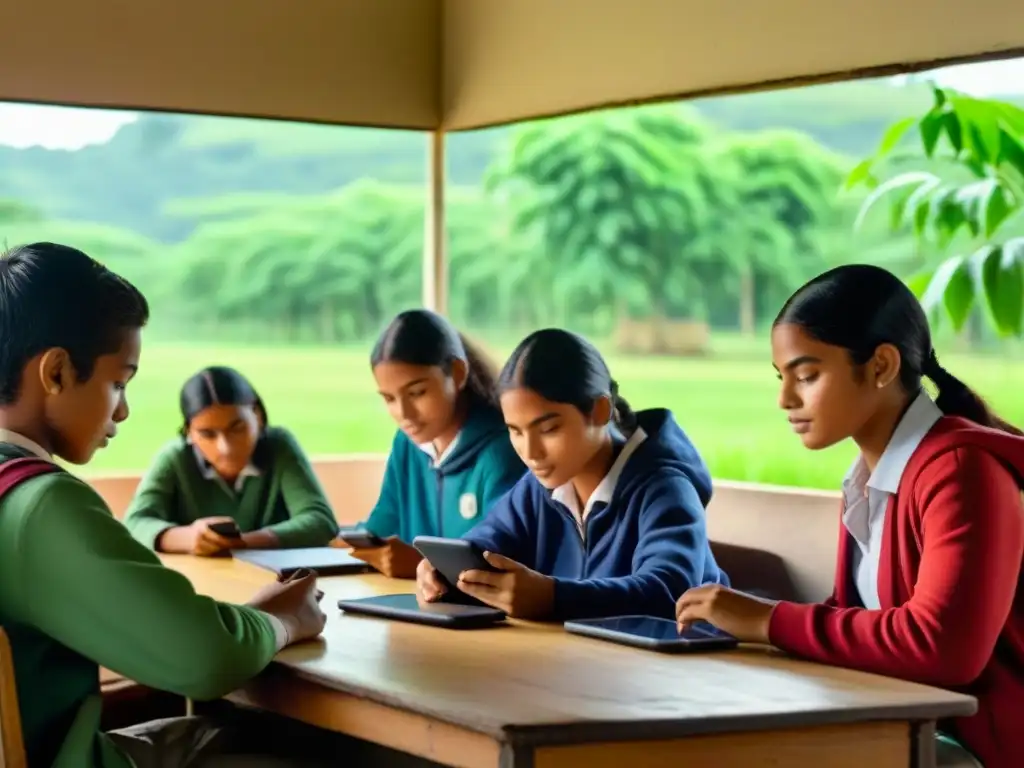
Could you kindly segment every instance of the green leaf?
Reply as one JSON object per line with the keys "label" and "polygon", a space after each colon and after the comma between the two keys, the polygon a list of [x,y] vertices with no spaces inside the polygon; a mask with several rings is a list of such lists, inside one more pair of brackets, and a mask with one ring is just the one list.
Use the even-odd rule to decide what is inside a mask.
{"label": "green leaf", "polygon": [[925,270],[916,273],[906,280],[907,287],[921,300],[931,281],[934,273],[929,270]]}
{"label": "green leaf", "polygon": [[957,97],[950,100],[963,129],[965,145],[982,164],[993,166],[997,165],[1000,151],[1000,128],[998,112],[992,108],[989,102],[965,97]]}
{"label": "green leaf", "polygon": [[911,127],[917,123],[917,117],[911,116],[898,121],[890,126],[886,131],[876,151],[876,158],[880,158],[888,154],[904,137]]}
{"label": "green leaf", "polygon": [[945,113],[936,111],[932,111],[922,118],[919,124],[919,128],[923,146],[926,156],[931,157],[936,149],[942,130],[945,124]]}
{"label": "green leaf", "polygon": [[847,177],[844,182],[843,188],[848,190],[853,188],[860,184],[864,184],[869,186],[873,186],[877,183],[872,173],[873,159],[869,158],[862,161],[853,168]]}
{"label": "green leaf", "polygon": [[921,171],[905,173],[892,178],[877,187],[865,200],[861,206],[854,224],[855,231],[861,227],[868,213],[877,203],[888,195],[901,191],[905,194],[895,202],[894,207],[898,208],[898,212],[894,212],[894,221],[902,221],[902,213],[908,197],[918,186],[927,183],[937,181],[937,177],[933,174]]}
{"label": "green leaf", "polygon": [[962,329],[970,313],[974,298],[974,286],[967,261],[961,255],[946,260],[939,266],[920,300],[926,311],[931,312],[940,305],[946,309],[954,328],[958,332]]}
{"label": "green leaf", "polygon": [[961,123],[957,113],[953,111],[945,112],[942,124],[951,145],[958,155],[963,149],[963,132]]}
{"label": "green leaf", "polygon": [[1017,238],[999,246],[986,246],[974,255],[976,273],[980,275],[980,287],[995,328],[1001,336],[1020,336],[1024,330],[1024,238]]}

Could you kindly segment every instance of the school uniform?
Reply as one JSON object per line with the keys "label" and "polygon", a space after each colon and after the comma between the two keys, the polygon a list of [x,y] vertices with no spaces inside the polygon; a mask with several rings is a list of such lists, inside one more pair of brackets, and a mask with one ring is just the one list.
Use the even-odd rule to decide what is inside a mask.
{"label": "school uniform", "polygon": [[483,521],[464,537],[482,549],[506,556],[535,571],[555,578],[554,618],[559,620],[638,614],[673,618],[676,598],[689,588],[708,583],[728,584],[727,576],[717,565],[710,549],[705,522],[705,509],[713,491],[709,472],[698,452],[668,410],[656,409],[638,413],[639,428],[620,446],[611,468],[583,508],[570,484],[549,492],[531,473],[524,476]]}
{"label": "school uniform", "polygon": [[1019,589],[1024,551],[1024,502],[1020,493],[1024,472],[1024,438],[980,426],[962,418],[944,416],[926,394],[919,394],[903,417],[873,472],[857,461],[846,480],[834,593],[823,605],[777,604],[770,622],[770,642],[780,648],[813,661],[858,669],[960,691],[979,697],[978,714],[939,725],[968,749],[989,768],[1012,768],[1024,753],[1024,731],[1019,724],[1024,707],[1024,590]]}
{"label": "school uniform", "polygon": [[[25,480],[0,498],[0,623],[11,639],[22,725],[29,765],[62,768],[131,768],[131,759],[100,728],[99,666],[104,666],[142,684],[195,699],[213,699],[225,695],[261,671],[287,641],[287,631],[278,619],[251,607],[226,604],[197,594],[184,576],[165,567],[117,521],[99,495],[85,482],[56,467],[54,471]],[[52,460],[43,449],[23,436],[0,429],[0,464],[24,456]]]}
{"label": "school uniform", "polygon": [[506,427],[498,410],[477,405],[469,411],[465,422],[454,440],[441,455],[437,455],[432,444],[416,445],[400,430],[393,441],[378,502],[363,527],[379,537],[395,536],[409,544],[418,535],[458,538],[485,516],[495,501],[511,488],[526,470],[511,444]]}
{"label": "school uniform", "polygon": [[152,549],[160,535],[171,527],[188,525],[200,518],[226,516],[234,519],[242,533],[266,529],[277,535],[281,548],[326,546],[336,535],[338,528],[335,517],[307,458],[290,432],[280,427],[269,427],[261,437],[251,462],[230,487],[186,440],[177,437],[162,449],[141,481],[123,522],[138,540]]}

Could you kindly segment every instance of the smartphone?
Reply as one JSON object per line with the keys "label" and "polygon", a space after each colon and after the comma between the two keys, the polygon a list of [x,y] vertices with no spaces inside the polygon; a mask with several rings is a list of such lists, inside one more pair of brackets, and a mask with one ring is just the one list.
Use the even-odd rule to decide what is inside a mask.
{"label": "smartphone", "polygon": [[564,628],[571,633],[630,646],[671,653],[702,652],[731,649],[739,645],[736,638],[706,623],[700,622],[691,625],[681,636],[678,632],[676,622],[656,617],[634,615],[565,622]]}
{"label": "smartphone", "polygon": [[365,549],[382,547],[386,545],[386,540],[366,530],[358,529],[360,530],[345,530],[339,531],[337,537],[346,544],[351,547],[357,549]]}
{"label": "smartphone", "polygon": [[231,539],[237,539],[241,538],[241,533],[235,521],[226,521],[209,524],[209,529],[220,536]]}
{"label": "smartphone", "polygon": [[481,550],[474,544],[465,540],[426,536],[418,536],[413,541],[413,545],[442,576],[449,586],[454,586],[462,572],[469,570],[479,570],[493,572],[500,572],[485,559]]}

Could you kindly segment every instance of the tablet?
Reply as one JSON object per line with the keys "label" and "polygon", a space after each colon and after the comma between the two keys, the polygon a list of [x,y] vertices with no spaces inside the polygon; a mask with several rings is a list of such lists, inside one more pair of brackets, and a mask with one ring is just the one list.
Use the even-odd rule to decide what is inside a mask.
{"label": "tablet", "polygon": [[456,585],[461,573],[468,570],[480,570],[494,572],[500,571],[485,560],[482,551],[474,544],[462,539],[451,539],[428,536],[419,536],[413,539],[413,545],[444,579],[450,588]]}
{"label": "tablet", "polygon": [[473,629],[491,627],[505,620],[506,614],[500,610],[484,606],[471,606],[448,603],[433,603],[420,607],[415,594],[394,594],[364,598],[339,600],[338,607],[347,613],[416,623],[454,629]]}
{"label": "tablet", "polygon": [[317,547],[313,548],[281,549],[248,549],[232,550],[231,554],[236,559],[247,562],[275,573],[280,577],[286,577],[303,568],[315,571],[318,576],[343,575],[370,572],[371,568],[368,564],[353,557],[345,550],[334,547]]}
{"label": "tablet", "polygon": [[678,634],[676,622],[660,618],[636,615],[564,622],[564,627],[568,632],[617,643],[646,649],[672,653],[702,652],[735,648],[739,643],[736,638],[703,622],[694,624],[682,635]]}

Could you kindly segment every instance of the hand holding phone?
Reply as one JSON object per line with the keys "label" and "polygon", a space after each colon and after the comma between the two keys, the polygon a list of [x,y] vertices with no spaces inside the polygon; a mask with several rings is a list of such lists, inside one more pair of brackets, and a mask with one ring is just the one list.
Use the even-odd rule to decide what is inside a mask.
{"label": "hand holding phone", "polygon": [[[382,574],[390,578],[412,579],[416,577],[416,569],[422,558],[418,551],[396,537],[380,540],[383,544],[367,548],[355,548],[350,551],[352,556],[367,563]],[[349,541],[346,534],[345,541]]]}
{"label": "hand holding phone", "polygon": [[357,529],[353,530],[343,530],[339,531],[337,538],[353,549],[370,549],[382,547],[387,545],[387,540],[364,529]]}
{"label": "hand holding phone", "polygon": [[227,539],[236,539],[241,538],[241,532],[234,520],[227,520],[220,522],[214,522],[209,524],[208,529]]}
{"label": "hand holding phone", "polygon": [[189,545],[186,550],[193,554],[201,556],[215,556],[241,545],[241,535],[235,521],[227,517],[210,517],[197,520],[187,527]]}

